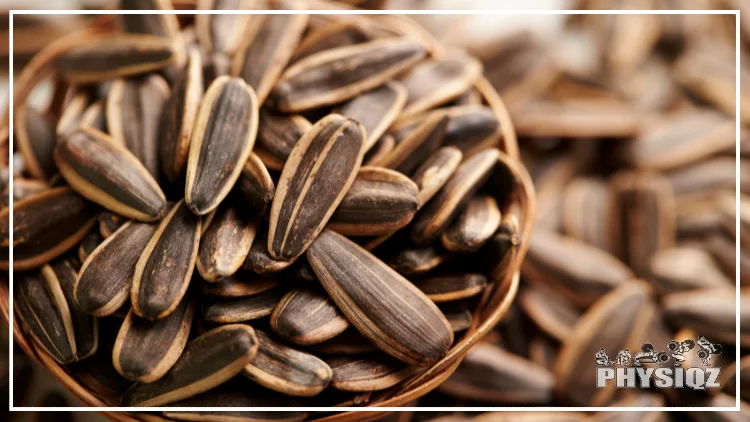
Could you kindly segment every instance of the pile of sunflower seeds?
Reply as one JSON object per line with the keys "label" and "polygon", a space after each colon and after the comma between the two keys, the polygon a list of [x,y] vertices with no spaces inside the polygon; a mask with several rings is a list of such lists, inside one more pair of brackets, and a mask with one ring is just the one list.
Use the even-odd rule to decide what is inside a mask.
{"label": "pile of sunflower seeds", "polygon": [[[462,405],[661,406],[735,406],[735,396],[741,397],[741,413],[685,413],[672,420],[748,420],[750,413],[750,247],[750,141],[747,110],[740,117],[740,139],[736,139],[734,15],[585,15],[572,17],[551,44],[529,33],[516,33],[476,48],[475,52],[484,62],[485,74],[508,105],[518,133],[523,161],[534,178],[538,202],[537,217],[523,269],[520,296],[487,343],[473,348],[453,375],[439,387],[439,401],[429,395],[418,402]],[[675,367],[669,343],[693,340],[694,347],[684,354],[683,367],[704,367],[700,336],[721,347],[711,349],[709,366],[721,368],[720,387],[696,392],[688,388],[615,389],[613,381],[605,388],[596,388],[596,355],[604,348],[612,362],[622,349],[635,356],[647,343],[670,358],[662,366]],[[537,420],[668,420],[667,412],[627,414],[546,414]],[[585,2],[591,9],[626,8],[693,8],[695,2],[590,2]],[[740,78],[749,75],[747,27],[742,30]],[[490,421],[535,420],[532,415],[496,414],[477,418]],[[737,169],[740,176],[740,209],[735,206]],[[736,390],[735,370],[740,366],[741,388]],[[740,312],[740,337],[737,343],[735,317]],[[740,98],[748,98],[750,88],[742,83]],[[740,286],[740,310],[735,304],[737,282]],[[740,142],[739,170],[736,164],[736,142]],[[739,261],[735,257],[737,237],[740,241]],[[730,3],[718,9],[736,9]],[[743,358],[735,362],[737,349]]]}
{"label": "pile of sunflower seeds", "polygon": [[[90,35],[56,58],[55,91],[47,109],[16,104],[15,136],[20,174],[14,178],[13,232],[14,308],[30,338],[82,385],[107,404],[134,406],[241,406],[366,404],[372,392],[391,388],[440,360],[471,325],[473,308],[519,248],[519,216],[511,209],[514,179],[505,154],[496,148],[501,134],[499,122],[473,85],[483,72],[480,61],[458,50],[435,54],[422,39],[396,31],[388,22],[349,15],[197,15],[179,23],[175,15],[118,15],[118,32]],[[123,2],[124,8],[169,9],[166,1]],[[8,207],[2,210],[4,246],[9,248]],[[221,7],[225,3],[208,1],[200,7]],[[304,418],[304,414],[292,412],[288,419]]]}

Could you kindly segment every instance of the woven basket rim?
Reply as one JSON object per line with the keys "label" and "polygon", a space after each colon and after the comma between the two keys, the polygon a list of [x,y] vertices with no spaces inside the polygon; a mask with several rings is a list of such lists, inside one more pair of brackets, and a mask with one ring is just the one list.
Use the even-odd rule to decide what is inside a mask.
{"label": "woven basket rim", "polygon": [[[503,142],[494,146],[501,150],[500,160],[508,166],[516,180],[516,202],[520,202],[521,243],[502,280],[494,280],[494,285],[476,307],[472,316],[472,324],[459,342],[454,343],[447,355],[438,362],[421,373],[397,386],[397,392],[391,397],[373,393],[376,398],[368,407],[397,407],[412,401],[434,389],[453,372],[471,347],[478,342],[499,322],[515,298],[519,285],[521,264],[526,254],[534,219],[536,204],[535,192],[530,176],[520,161],[516,134],[508,111],[500,96],[482,75],[474,86],[496,115],[500,123],[497,138]],[[55,41],[36,54],[17,77],[12,98],[15,103],[24,108],[27,97],[40,82],[54,75],[53,64],[56,58],[75,45],[78,40],[101,31],[101,26],[106,26],[107,19],[103,19],[104,25],[94,25]],[[26,353],[51,373],[72,393],[88,405],[96,407],[109,407],[91,392],[26,336],[18,321],[14,318],[13,330],[15,340]],[[423,39],[435,57],[445,52],[434,38],[419,25],[408,17],[399,15],[375,15],[386,21],[391,19],[408,29],[404,31]],[[315,420],[330,422],[369,420],[374,417],[372,412],[344,411]],[[7,321],[9,316],[9,286],[2,284],[0,288],[0,313]],[[132,414],[102,410],[103,414],[114,421],[138,421]],[[332,6],[325,0],[312,0],[309,4]],[[0,130],[8,128],[7,115],[0,122]],[[179,6],[194,4],[192,0],[180,0]],[[394,390],[388,389],[388,395],[392,395]],[[375,412],[381,416],[388,412]],[[335,8],[344,8],[337,4]]]}

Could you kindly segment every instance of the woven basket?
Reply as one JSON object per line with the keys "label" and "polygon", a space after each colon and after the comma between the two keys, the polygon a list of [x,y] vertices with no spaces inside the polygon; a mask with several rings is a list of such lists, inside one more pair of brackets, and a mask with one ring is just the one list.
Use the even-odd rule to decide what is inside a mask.
{"label": "woven basket", "polygon": [[[500,123],[497,147],[504,152],[501,157],[515,177],[514,199],[508,211],[515,213],[521,225],[521,244],[507,271],[500,279],[491,280],[490,284],[474,309],[472,323],[466,332],[452,347],[446,356],[437,363],[390,389],[372,394],[367,404],[371,407],[392,407],[405,405],[433,390],[455,370],[469,349],[478,342],[495,326],[505,313],[514,299],[519,285],[520,267],[527,250],[535,212],[535,193],[530,177],[520,161],[516,136],[505,105],[487,80],[482,77],[474,84],[487,105],[492,108]],[[53,42],[37,54],[16,77],[12,99],[16,112],[25,105],[30,93],[42,81],[55,75],[53,63],[57,57],[75,45],[79,39],[95,33],[110,32],[114,30],[113,15],[103,15],[93,21],[90,27]],[[35,344],[18,323],[18,319],[14,319],[13,329],[15,340],[24,351],[53,375],[73,394],[88,405],[98,407],[109,406],[93,392],[89,390]],[[326,15],[325,19],[372,19],[398,32],[418,37],[425,43],[433,56],[439,57],[445,51],[427,32],[413,21],[404,16],[390,15]],[[366,421],[380,418],[388,412],[343,412],[314,419],[320,421]],[[117,412],[102,410],[102,414],[115,421],[137,421],[149,417],[135,412]],[[8,301],[9,297],[7,279],[0,284],[0,310],[7,320],[9,313]],[[307,3],[310,9],[341,9],[345,6],[330,3],[324,0],[312,0]],[[176,0],[175,9],[189,10],[194,8],[194,0]],[[7,130],[7,114],[0,123],[0,134]]]}

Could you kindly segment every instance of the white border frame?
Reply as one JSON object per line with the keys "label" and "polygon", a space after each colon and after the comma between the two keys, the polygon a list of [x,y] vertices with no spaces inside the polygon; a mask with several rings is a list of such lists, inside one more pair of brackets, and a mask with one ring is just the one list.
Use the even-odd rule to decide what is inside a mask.
{"label": "white border frame", "polygon": [[[735,407],[510,407],[339,407],[301,407],[297,408],[259,407],[244,408],[188,407],[14,407],[13,402],[14,393],[13,352],[14,347],[13,331],[14,314],[13,307],[13,247],[9,251],[10,268],[9,273],[9,405],[9,411],[31,411],[138,412],[185,411],[211,410],[230,411],[254,410],[261,411],[281,411],[292,409],[311,412],[336,410],[341,411],[371,412],[388,411],[394,412],[407,411],[499,412],[512,411],[561,412],[640,411],[695,412],[740,411],[740,396],[736,396]],[[620,15],[643,14],[663,15],[672,14],[699,15],[735,15],[736,107],[736,180],[735,186],[737,211],[736,216],[736,343],[739,344],[740,332],[740,286],[738,281],[740,277],[740,220],[739,216],[740,194],[740,10],[482,10],[473,10],[243,10],[237,11],[211,10],[201,11],[201,14],[326,14],[333,15],[348,14],[369,15],[392,14],[415,15],[567,15]],[[10,208],[9,225],[13,227],[13,126],[14,122],[13,87],[13,52],[14,40],[13,21],[15,15],[100,15],[155,14],[194,15],[196,10],[174,10],[170,11],[152,10],[9,10],[9,164]],[[740,390],[739,364],[736,366],[736,391]],[[13,245],[13,231],[10,230],[9,244]],[[738,363],[741,357],[737,347],[735,359]]]}

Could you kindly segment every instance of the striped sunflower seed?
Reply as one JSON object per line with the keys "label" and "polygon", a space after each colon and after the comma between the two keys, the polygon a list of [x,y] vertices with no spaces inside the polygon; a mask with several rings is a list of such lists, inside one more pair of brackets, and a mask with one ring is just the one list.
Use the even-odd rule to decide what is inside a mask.
{"label": "striped sunflower seed", "polygon": [[545,287],[534,287],[524,292],[520,297],[520,306],[524,311],[537,326],[550,336],[562,342],[569,337],[581,315],[580,311],[564,298]]}
{"label": "striped sunflower seed", "polygon": [[258,101],[253,90],[240,79],[223,76],[213,81],[203,97],[192,134],[188,157],[185,196],[185,200],[190,210],[199,215],[204,215],[216,208],[228,194],[238,178],[254,144],[258,125]]}
{"label": "striped sunflower seed", "polygon": [[450,251],[464,253],[474,252],[487,242],[500,226],[501,220],[501,213],[494,198],[484,195],[475,197],[469,200],[452,225],[442,234],[441,239],[443,246]]}
{"label": "striped sunflower seed", "polygon": [[[14,271],[21,271],[39,267],[74,247],[88,233],[95,223],[97,208],[67,187],[61,187],[47,190],[41,193],[13,204],[13,237]],[[0,211],[0,246],[6,251],[0,261],[0,268],[5,270],[9,269],[8,252],[10,246],[10,207]]]}
{"label": "striped sunflower seed", "polygon": [[287,261],[295,258],[304,252],[324,227],[354,181],[362,161],[365,136],[362,126],[356,122],[335,114],[331,114],[317,122],[300,140],[295,146],[286,163],[280,177],[272,204],[269,224],[268,251],[273,258]]}
{"label": "striped sunflower seed", "polygon": [[411,177],[417,185],[419,191],[418,196],[420,208],[436,195],[457,169],[463,158],[461,151],[454,147],[442,147],[430,155],[415,171]]}
{"label": "striped sunflower seed", "polygon": [[487,281],[486,277],[480,274],[466,274],[457,276],[445,276],[433,277],[415,282],[414,285],[418,288],[430,299],[436,303],[455,301],[472,297],[482,292],[487,285]]}
{"label": "striped sunflower seed", "polygon": [[395,139],[391,134],[383,134],[376,142],[365,155],[363,159],[363,165],[367,166],[371,166],[375,163],[381,161],[394,149],[396,144]]}
{"label": "striped sunflower seed", "polygon": [[342,234],[350,236],[374,236],[393,232],[402,228],[410,222],[417,210],[418,204],[418,193],[416,184],[407,177],[400,173],[392,170],[375,167],[361,167],[353,183],[332,215],[329,221],[328,228]]}
{"label": "striped sunflower seed", "polygon": [[395,148],[380,161],[375,165],[394,169],[405,174],[410,174],[428,157],[439,148],[443,141],[448,121],[448,117],[442,113],[438,112],[432,114],[427,118],[415,129],[401,141],[397,143]]}
{"label": "striped sunflower seed", "polygon": [[57,172],[53,156],[53,152],[57,137],[55,131],[56,124],[55,117],[48,113],[42,113],[30,107],[19,107],[15,117],[16,121],[15,128],[17,146],[24,159],[24,168],[32,177],[43,180],[47,180]]}
{"label": "striped sunflower seed", "polygon": [[104,241],[104,237],[96,230],[92,230],[83,238],[79,246],[78,251],[78,257],[81,263],[86,261],[89,255]]}
{"label": "striped sunflower seed", "polygon": [[191,279],[197,258],[201,228],[201,217],[191,213],[184,201],[176,203],[159,225],[138,259],[132,280],[131,295],[131,304],[135,313],[140,317],[150,320],[162,319],[172,313],[179,304],[186,292]]}
{"label": "striped sunflower seed", "polygon": [[321,233],[311,246],[306,255],[320,282],[337,305],[351,323],[382,350],[398,359],[411,364],[423,366],[431,365],[445,355],[453,341],[453,334],[447,321],[438,308],[422,293],[407,280],[362,248],[346,238],[327,230]]}
{"label": "striped sunflower seed", "polygon": [[251,271],[262,276],[267,276],[283,270],[291,266],[297,259],[287,260],[279,260],[275,259],[269,254],[268,243],[268,226],[263,224],[258,230],[248,253],[242,265],[243,269]]}
{"label": "striped sunflower seed", "polygon": [[[46,266],[42,268],[43,275],[48,278],[56,278],[60,286],[69,309],[74,329],[75,336],[76,350],[75,357],[76,361],[83,360],[95,354],[98,348],[99,340],[99,335],[98,318],[86,313],[75,300],[75,286],[78,275],[78,273],[69,260],[65,259],[61,259],[53,262],[50,266]],[[53,274],[47,273],[51,270]]]}
{"label": "striped sunflower seed", "polygon": [[313,125],[302,115],[295,114],[289,115],[281,115],[264,108],[260,109],[260,118],[258,130],[258,149],[255,151],[268,168],[274,170],[282,170],[285,163],[295,145]]}
{"label": "striped sunflower seed", "polygon": [[295,63],[286,70],[271,92],[270,99],[277,109],[286,112],[297,112],[340,103],[381,85],[422,59],[426,53],[424,46],[417,42],[407,38],[387,38],[355,45],[336,48],[313,54]]}
{"label": "striped sunflower seed", "polygon": [[259,341],[259,347],[257,353],[244,368],[243,374],[255,382],[272,390],[295,396],[315,396],[324,390],[331,381],[332,370],[325,362],[313,355],[289,347],[275,341],[268,335],[256,329],[256,334]]}
{"label": "striped sunflower seed", "polygon": [[156,230],[157,225],[132,221],[126,223],[97,247],[82,264],[74,290],[76,301],[86,312],[98,316],[105,316],[114,314],[130,297],[131,286],[137,263],[143,251]]}
{"label": "striped sunflower seed", "polygon": [[202,278],[207,281],[216,281],[233,274],[241,267],[249,251],[257,230],[257,221],[246,216],[234,205],[224,202],[216,211],[208,226],[201,236],[196,263],[196,267]]}
{"label": "striped sunflower seed", "polygon": [[246,271],[240,270],[234,274],[223,279],[217,282],[205,282],[201,283],[201,289],[204,294],[215,297],[232,298],[253,296],[271,289],[278,285],[278,280],[270,278],[258,278],[251,273]]}
{"label": "striped sunflower seed", "polygon": [[291,62],[293,63],[311,55],[317,53],[335,48],[359,44],[374,40],[376,36],[374,29],[362,25],[358,22],[334,22],[320,29],[313,31],[303,39],[297,47],[292,57]]}
{"label": "striped sunflower seed", "polygon": [[143,34],[123,34],[111,36],[97,36],[85,41],[61,55],[57,61],[57,68],[67,80],[78,83],[89,83],[98,82],[118,77],[124,77],[137,75],[165,68],[173,62],[175,55],[171,40],[161,37]]}
{"label": "striped sunflower seed", "polygon": [[326,361],[332,370],[331,386],[336,389],[344,391],[359,392],[380,391],[396,385],[414,373],[414,368],[386,355],[377,355],[370,357],[356,357],[348,356],[332,358]]}
{"label": "striped sunflower seed", "polygon": [[361,123],[367,135],[367,140],[365,144],[365,151],[369,151],[395,120],[405,105],[407,98],[406,89],[399,83],[393,81],[363,93],[341,105],[335,112]]}
{"label": "striped sunflower seed", "polygon": [[272,178],[263,162],[255,153],[251,153],[243,168],[240,176],[234,189],[239,197],[240,196],[243,209],[247,208],[258,213],[259,215],[263,215],[270,206],[275,193],[275,186]]}
{"label": "striped sunflower seed", "polygon": [[258,351],[258,339],[255,332],[250,326],[233,324],[219,327],[202,334],[189,342],[178,360],[162,378],[152,383],[136,383],[123,395],[123,404],[127,406],[159,406],[179,401],[207,391],[223,383],[241,372]]}
{"label": "striped sunflower seed", "polygon": [[124,378],[145,383],[150,383],[158,380],[166,374],[179,358],[187,342],[193,318],[194,303],[186,297],[173,313],[167,317],[158,321],[149,321],[138,317],[131,308],[118,333],[114,344],[113,355],[113,363],[115,368]]}
{"label": "striped sunflower seed", "polygon": [[270,321],[271,328],[284,339],[300,345],[306,345],[317,344],[330,339],[340,334],[350,326],[349,322],[338,309],[331,299],[322,289],[312,288],[302,288],[292,290],[285,295],[274,309]]}
{"label": "striped sunflower seed", "polygon": [[141,221],[154,221],[160,219],[167,208],[164,194],[157,183],[135,156],[109,136],[101,132],[88,128],[75,131],[68,136],[58,141],[54,154],[56,162],[61,174],[72,188],[88,199],[101,205],[115,213]]}
{"label": "striped sunflower seed", "polygon": [[[195,15],[195,30],[198,41],[206,51],[212,51],[226,55],[231,55],[238,49],[244,37],[248,35],[248,27],[255,24],[255,20],[251,14],[213,14],[199,14]],[[248,0],[197,0],[196,5],[196,10],[244,10],[253,9],[253,2]]]}
{"label": "striped sunflower seed", "polygon": [[251,296],[223,299],[216,299],[207,301],[204,305],[203,310],[203,316],[206,321],[223,324],[249,321],[259,319],[271,315],[273,311],[279,303],[284,294],[285,290],[281,288],[273,288]]}
{"label": "striped sunflower seed", "polygon": [[426,273],[436,268],[446,260],[447,254],[438,247],[431,246],[420,248],[407,248],[402,250],[396,255],[388,260],[388,265],[402,275],[416,275]]}

